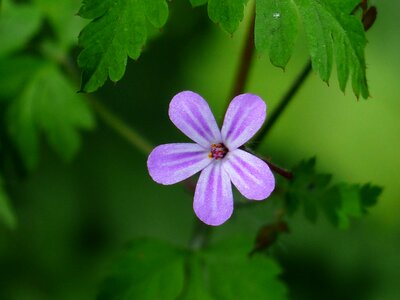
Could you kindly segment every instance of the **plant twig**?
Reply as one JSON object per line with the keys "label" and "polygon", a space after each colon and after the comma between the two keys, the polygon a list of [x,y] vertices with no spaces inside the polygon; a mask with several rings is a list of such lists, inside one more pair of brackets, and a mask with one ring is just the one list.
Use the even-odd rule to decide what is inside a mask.
{"label": "plant twig", "polygon": [[265,159],[261,158],[265,162],[266,162],[272,171],[280,175],[286,179],[288,180],[292,180],[293,176],[293,174],[292,172],[282,168]]}
{"label": "plant twig", "polygon": [[226,109],[233,98],[238,95],[243,93],[245,88],[250,71],[252,61],[254,54],[254,38],[255,16],[255,8],[254,3],[251,9],[251,19],[246,36],[246,39],[242,51],[239,62],[239,64],[230,96],[227,102]]}
{"label": "plant twig", "polygon": [[99,101],[93,97],[87,97],[89,102],[91,106],[100,118],[109,126],[122,137],[126,140],[133,146],[139,150],[145,155],[148,155],[154,147],[143,137],[131,127],[130,127],[114,114]]}
{"label": "plant twig", "polygon": [[254,139],[256,142],[253,148],[256,149],[260,146],[262,141],[265,137],[270,131],[275,124],[278,119],[285,110],[290,103],[293,98],[305,81],[312,70],[311,61],[308,62],[285,95],[283,97],[276,108],[268,119],[267,123],[260,131]]}

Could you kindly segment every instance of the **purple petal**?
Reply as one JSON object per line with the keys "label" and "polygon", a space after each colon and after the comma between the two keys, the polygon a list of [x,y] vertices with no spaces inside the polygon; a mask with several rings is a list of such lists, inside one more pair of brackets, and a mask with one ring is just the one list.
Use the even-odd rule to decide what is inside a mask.
{"label": "purple petal", "polygon": [[274,189],[275,185],[275,179],[268,165],[264,161],[253,155],[240,149],[237,149],[228,153],[223,162],[223,167],[229,176],[232,182],[237,188],[242,195],[249,199],[256,200],[262,200],[268,197]]}
{"label": "purple petal", "polygon": [[224,144],[231,150],[233,150],[239,147],[248,141],[260,128],[264,122],[266,117],[266,105],[260,97],[252,94],[242,94],[235,97],[231,102],[225,115],[223,126],[221,132]]}
{"label": "purple petal", "polygon": [[156,147],[149,155],[147,163],[149,173],[153,180],[161,184],[167,185],[176,183],[188,178],[203,169],[213,161],[208,156],[208,152],[202,147],[193,143],[176,143],[174,144],[167,144]]}
{"label": "purple petal", "polygon": [[200,220],[209,225],[217,226],[225,222],[232,215],[233,209],[233,199],[231,183],[229,177],[221,166],[221,162],[215,162],[215,161],[202,171],[196,187],[193,206],[196,214]]}
{"label": "purple petal", "polygon": [[214,117],[206,101],[199,95],[190,91],[184,91],[174,96],[170,103],[169,110],[169,115],[171,120],[175,125],[178,128],[186,135],[194,141],[208,149],[212,143],[216,143],[221,142],[221,134]]}

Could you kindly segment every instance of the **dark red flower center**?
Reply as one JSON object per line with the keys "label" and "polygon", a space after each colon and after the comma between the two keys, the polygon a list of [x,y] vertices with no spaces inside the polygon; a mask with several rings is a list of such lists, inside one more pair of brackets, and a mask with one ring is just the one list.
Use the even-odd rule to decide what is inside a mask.
{"label": "dark red flower center", "polygon": [[217,143],[219,144],[212,144],[211,147],[211,152],[209,153],[209,157],[212,158],[216,159],[216,160],[224,158],[228,152],[229,151],[227,147],[222,143]]}

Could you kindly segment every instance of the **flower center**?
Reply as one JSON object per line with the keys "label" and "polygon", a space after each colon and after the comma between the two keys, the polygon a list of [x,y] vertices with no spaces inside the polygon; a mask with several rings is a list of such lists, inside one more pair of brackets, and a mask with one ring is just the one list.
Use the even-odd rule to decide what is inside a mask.
{"label": "flower center", "polygon": [[208,156],[217,160],[220,159],[224,158],[228,152],[229,151],[223,143],[219,143],[217,144],[212,144],[211,146],[211,150]]}

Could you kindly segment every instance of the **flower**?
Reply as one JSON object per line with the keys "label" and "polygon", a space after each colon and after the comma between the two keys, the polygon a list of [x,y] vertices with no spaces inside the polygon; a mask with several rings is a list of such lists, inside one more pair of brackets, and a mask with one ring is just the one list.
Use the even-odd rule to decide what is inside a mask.
{"label": "flower", "polygon": [[241,94],[232,100],[226,112],[221,131],[206,101],[199,95],[190,91],[184,91],[174,96],[170,103],[169,110],[169,117],[176,127],[196,143],[176,143],[157,146],[149,155],[147,163],[149,173],[153,180],[161,184],[168,185],[176,183],[186,179],[200,171],[201,173],[195,191],[193,207],[196,214],[200,220],[209,225],[217,226],[229,219],[233,212],[233,199],[231,181],[242,195],[251,200],[262,200],[268,197],[275,188],[275,179],[268,165],[261,159],[239,148],[244,144],[260,129],[266,118],[266,104],[259,96],[251,94]]}

